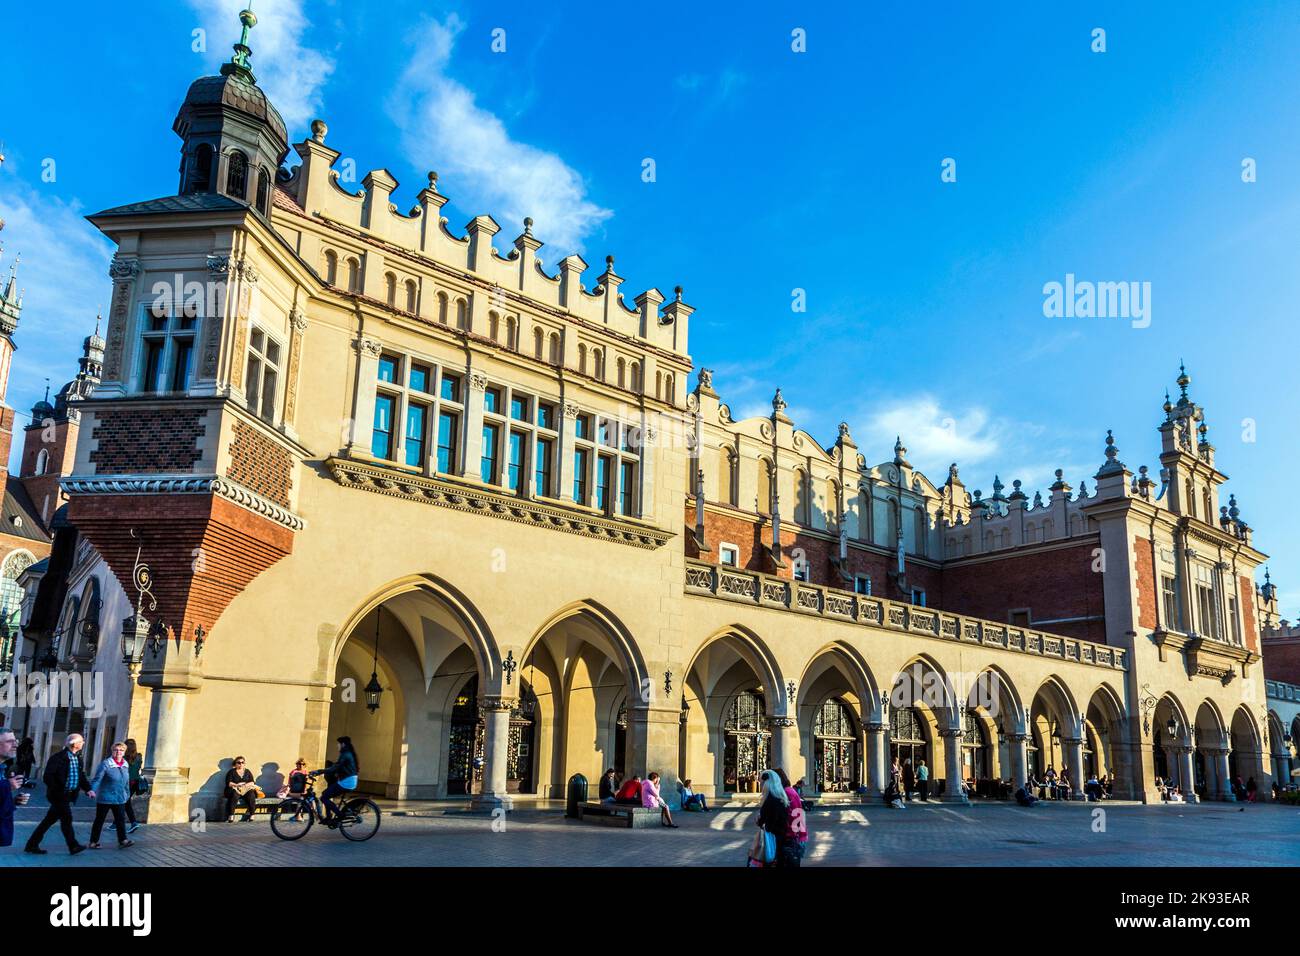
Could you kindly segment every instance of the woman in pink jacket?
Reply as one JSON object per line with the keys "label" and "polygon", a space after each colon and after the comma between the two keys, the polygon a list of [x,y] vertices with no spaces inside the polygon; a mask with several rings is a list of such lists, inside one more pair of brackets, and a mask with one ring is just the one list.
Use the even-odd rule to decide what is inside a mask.
{"label": "woman in pink jacket", "polygon": [[641,789],[642,806],[646,808],[653,808],[657,807],[661,809],[661,821],[662,825],[673,828],[678,828],[672,820],[671,813],[666,803],[660,795],[659,788],[660,775],[656,772],[651,772],[646,780],[642,782]]}

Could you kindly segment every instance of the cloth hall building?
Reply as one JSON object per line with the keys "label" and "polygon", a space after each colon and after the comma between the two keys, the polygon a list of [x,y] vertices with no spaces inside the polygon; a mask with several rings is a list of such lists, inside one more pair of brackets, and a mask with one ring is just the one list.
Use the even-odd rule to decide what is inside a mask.
{"label": "cloth hall building", "polygon": [[778,764],[816,791],[882,791],[891,755],[927,762],[944,800],[965,801],[962,786],[1068,767],[1074,780],[1109,773],[1117,795],[1154,801],[1159,776],[1209,799],[1231,798],[1230,778],[1254,776],[1264,790],[1290,754],[1269,728],[1259,637],[1276,598],[1253,583],[1261,555],[1216,466],[1205,417],[1183,372],[1177,398],[1151,410],[1160,445],[1156,475],[1127,467],[1113,438],[1098,443],[1099,470],[1075,490],[1060,474],[1045,496],[995,484],[991,498],[966,490],[955,464],[939,485],[911,466],[902,440],[883,461],[859,450],[846,425],[828,447],[793,423],[778,390],[769,416],[737,420],[687,349],[692,307],[653,288],[629,297],[611,258],[595,274],[577,254],[544,267],[529,220],[510,241],[488,215],[452,228],[435,174],[402,212],[393,175],[377,168],[352,192],[340,180],[324,122],[297,144],[254,79],[246,33],[220,75],[195,80],[175,117],[181,168],[174,190],[89,217],[116,246],[101,381],[82,401],[75,461],[64,480],[68,520],[111,570],[140,615],[99,622],[101,663],[136,677],[123,727],[142,728],[151,819],[183,821],[194,807],[215,808],[232,754],[243,753],[268,781],[303,755],[318,767],[343,732],[357,743],[365,790],[406,799],[462,796],[483,807],[560,794],[573,773],[594,782],[605,768],[688,779],[704,794],[750,793],[762,768]]}

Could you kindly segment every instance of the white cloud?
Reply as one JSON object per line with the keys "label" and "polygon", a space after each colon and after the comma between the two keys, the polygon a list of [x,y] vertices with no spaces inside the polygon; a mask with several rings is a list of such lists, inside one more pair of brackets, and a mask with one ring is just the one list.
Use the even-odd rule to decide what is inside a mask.
{"label": "white cloud", "polygon": [[[259,0],[256,9],[258,23],[251,32],[249,45],[253,52],[251,66],[259,84],[289,126],[291,142],[295,137],[294,129],[301,129],[320,114],[323,87],[336,66],[332,58],[304,44],[304,36],[311,24],[304,13],[302,0]],[[188,0],[206,33],[209,58],[216,64],[230,58],[233,44],[239,39],[241,27],[237,14],[248,4],[229,0]]]}
{"label": "white cloud", "polygon": [[920,395],[879,409],[867,416],[860,433],[855,429],[855,438],[870,462],[886,459],[885,449],[891,454],[896,437],[901,436],[909,451],[909,458],[920,467],[945,467],[952,461],[973,466],[993,460],[1002,451],[1005,429],[1001,423],[992,422],[985,409],[975,407],[960,411],[945,409],[931,395]]}
{"label": "white cloud", "polygon": [[452,13],[444,22],[427,21],[414,32],[414,54],[389,102],[389,113],[401,129],[401,146],[410,163],[439,170],[442,182],[476,208],[495,210],[504,233],[512,239],[527,216],[534,219],[534,234],[547,243],[550,262],[583,248],[583,240],[613,213],[588,200],[582,177],[555,154],[512,139],[501,118],[477,105],[473,92],[448,75],[451,52],[464,23]]}
{"label": "white cloud", "polygon": [[[15,340],[18,350],[12,368],[7,402],[22,414],[42,395],[47,376],[54,392],[76,373],[81,340],[93,330],[96,310],[108,311],[111,288],[106,272],[114,247],[83,219],[84,209],[53,194],[54,185],[31,186],[15,177],[16,167],[13,156],[0,170],[0,214],[3,218],[4,259],[0,263],[0,282],[7,283],[12,264],[21,256],[17,269],[18,286],[24,293],[24,306]],[[18,453],[21,442],[15,442],[14,454]]]}

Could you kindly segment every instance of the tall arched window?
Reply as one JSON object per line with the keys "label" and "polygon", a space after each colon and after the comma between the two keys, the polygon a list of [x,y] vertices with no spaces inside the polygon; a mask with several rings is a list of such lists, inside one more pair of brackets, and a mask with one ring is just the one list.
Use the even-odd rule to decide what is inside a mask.
{"label": "tall arched window", "polygon": [[347,258],[347,291],[354,293],[360,291],[360,265],[359,260],[354,257]]}
{"label": "tall arched window", "polygon": [[633,361],[630,367],[630,387],[633,392],[638,394],[642,391],[642,387],[641,376],[642,378],[641,366],[639,362]]}
{"label": "tall arched window", "polygon": [[500,328],[500,316],[495,310],[489,311],[488,318],[488,325],[489,337],[495,342],[499,342]]}
{"label": "tall arched window", "polygon": [[519,351],[519,325],[517,317],[511,315],[506,317],[505,324],[505,345],[507,349],[514,351]]}
{"label": "tall arched window", "polygon": [[265,216],[270,216],[270,200],[271,178],[269,171],[265,167],[259,168],[256,197],[256,208]]}
{"label": "tall arched window", "polygon": [[332,250],[326,250],[325,255],[325,262],[326,282],[330,285],[336,285],[338,280],[338,255]]}
{"label": "tall arched window", "polygon": [[405,311],[414,314],[417,310],[417,285],[415,281],[408,279],[405,283]]}
{"label": "tall arched window", "polygon": [[226,194],[231,197],[242,201],[246,200],[248,167],[247,158],[244,153],[238,150],[234,150],[229,154],[226,185]]}
{"label": "tall arched window", "polygon": [[759,458],[758,463],[757,507],[760,513],[771,514],[773,510],[773,488],[774,484],[772,464],[767,458]]}
{"label": "tall arched window", "polygon": [[458,298],[456,302],[456,326],[458,330],[464,331],[468,331],[468,319],[467,304],[465,300]]}
{"label": "tall arched window", "polygon": [[868,541],[871,539],[871,525],[872,517],[870,503],[870,499],[865,491],[859,492],[859,509],[858,524],[859,530],[858,534],[860,539]]}
{"label": "tall arched window", "polygon": [[1188,480],[1185,485],[1186,489],[1187,509],[1187,513],[1193,518],[1197,517],[1197,512],[1192,481]]}
{"label": "tall arched window", "polygon": [[41,449],[38,454],[35,466],[34,475],[39,476],[47,473],[49,454],[47,449]]}
{"label": "tall arched window", "polygon": [[626,368],[626,364],[624,358],[618,357],[616,365],[616,382],[619,388],[625,388]]}
{"label": "tall arched window", "polygon": [[385,297],[386,304],[390,307],[396,307],[397,282],[397,278],[395,274],[390,271],[385,273]]}
{"label": "tall arched window", "polygon": [[594,377],[600,381],[604,381],[605,373],[604,351],[597,347],[593,352]]}
{"label": "tall arched window", "polygon": [[737,504],[738,485],[736,463],[736,456],[730,448],[722,447],[719,451],[719,491],[717,501],[734,506]]}
{"label": "tall arched window", "polygon": [[437,321],[444,326],[448,324],[449,299],[446,293],[439,291],[436,296],[437,304]]}
{"label": "tall arched window", "polygon": [[543,347],[544,335],[543,330],[539,327],[534,327],[534,358],[540,361],[543,357]]}
{"label": "tall arched window", "polygon": [[804,471],[796,469],[793,476],[795,499],[795,522],[801,525],[808,526],[811,522],[811,513],[810,490],[807,476]]}
{"label": "tall arched window", "polygon": [[578,347],[578,370],[580,374],[586,374],[587,370],[587,349],[586,345],[580,343]]}
{"label": "tall arched window", "polygon": [[214,149],[210,144],[202,143],[197,148],[192,158],[187,192],[208,192],[211,188]]}
{"label": "tall arched window", "polygon": [[843,504],[840,486],[832,479],[827,482],[827,493],[826,508],[828,513],[826,524],[831,531],[838,533],[841,518],[843,511]]}
{"label": "tall arched window", "polygon": [[552,332],[549,337],[549,362],[557,366],[561,364],[562,358],[561,340],[558,333]]}
{"label": "tall arched window", "polygon": [[665,381],[665,396],[664,400],[670,404],[675,404],[675,380],[673,374],[667,374]]}
{"label": "tall arched window", "polygon": [[724,728],[724,790],[731,792],[756,792],[759,773],[769,766],[768,754],[771,735],[768,730],[764,702],[757,690],[742,691],[732,702],[728,710]]}

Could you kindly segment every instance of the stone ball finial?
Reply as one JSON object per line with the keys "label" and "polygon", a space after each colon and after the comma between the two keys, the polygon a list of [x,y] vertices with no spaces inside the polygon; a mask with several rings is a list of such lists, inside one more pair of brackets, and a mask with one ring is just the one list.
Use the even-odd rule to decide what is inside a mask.
{"label": "stone ball finial", "polygon": [[605,258],[608,273],[609,272],[614,272],[614,267],[615,257],[612,255],[607,255]]}
{"label": "stone ball finial", "polygon": [[676,301],[681,301],[683,290],[682,285],[676,285],[674,288],[674,294]]}
{"label": "stone ball finial", "polygon": [[1057,468],[1054,473],[1057,480],[1063,480],[1063,469]]}
{"label": "stone ball finial", "polygon": [[318,118],[312,121],[311,126],[311,130],[313,141],[322,144],[325,142],[325,138],[328,132],[328,126],[323,120]]}

